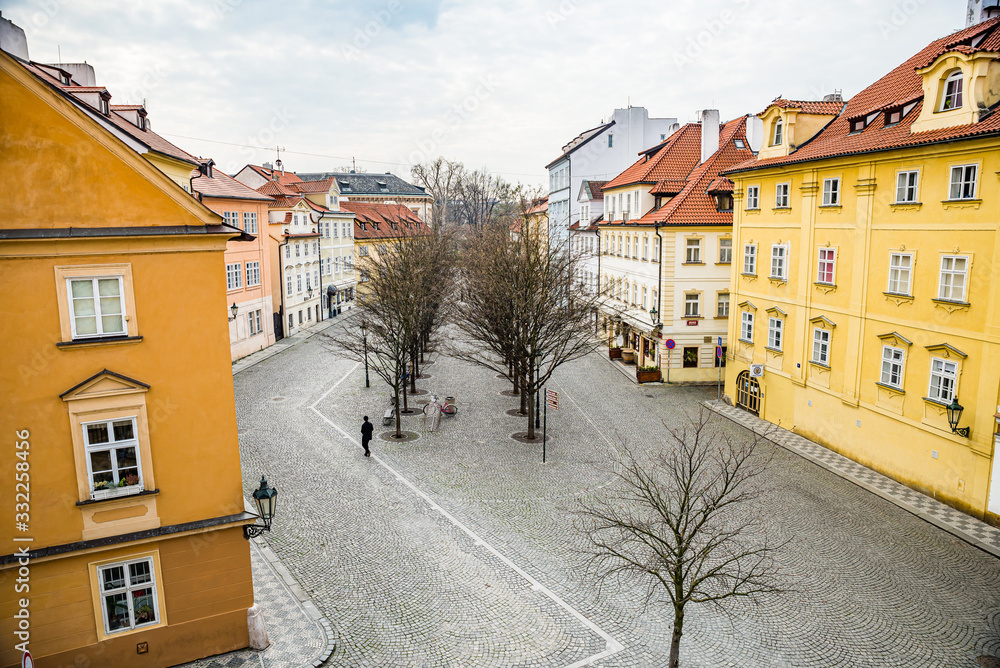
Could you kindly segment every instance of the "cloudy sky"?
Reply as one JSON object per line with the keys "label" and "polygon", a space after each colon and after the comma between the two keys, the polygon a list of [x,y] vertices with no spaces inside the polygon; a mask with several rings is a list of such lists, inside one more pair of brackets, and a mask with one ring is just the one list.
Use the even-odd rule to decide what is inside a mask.
{"label": "cloudy sky", "polygon": [[154,129],[193,154],[212,157],[230,173],[249,163],[275,159],[274,146],[284,147],[285,168],[300,171],[331,170],[356,160],[359,168],[408,176],[410,165],[442,155],[531,184],[543,183],[546,165],[571,138],[629,104],[646,107],[652,116],[692,120],[698,108],[719,108],[723,119],[760,111],[774,96],[811,100],[838,89],[851,96],[934,39],[964,26],[967,0],[734,0],[597,2],[589,0],[329,0],[0,0],[0,12],[26,30],[31,59],[53,63],[88,61],[117,103],[146,101]]}

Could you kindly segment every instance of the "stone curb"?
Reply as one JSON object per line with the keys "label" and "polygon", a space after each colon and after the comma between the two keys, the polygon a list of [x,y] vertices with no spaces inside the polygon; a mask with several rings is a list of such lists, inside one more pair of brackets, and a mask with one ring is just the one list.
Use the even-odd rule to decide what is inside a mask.
{"label": "stone curb", "polygon": [[[266,349],[251,354],[234,362],[232,374],[235,375],[291,348],[319,333],[325,331],[333,326],[339,321],[352,318],[356,309],[352,309],[334,318],[329,318],[318,324],[314,324],[311,328],[306,329],[293,337],[286,337],[283,341],[291,340],[291,343],[285,344],[276,343]],[[247,360],[255,355],[259,356],[250,361]]]}
{"label": "stone curb", "polygon": [[[985,542],[958,527],[915,506],[904,499],[854,476],[850,472],[815,457],[809,453],[798,448],[790,441],[796,438],[809,441],[803,437],[777,425],[749,415],[736,417],[724,411],[718,402],[706,401],[702,404],[715,413],[762,436],[772,443],[781,447],[878,496],[972,545],[996,557],[1000,557],[1000,548]],[[775,430],[793,438],[780,439],[765,432]],[[951,510],[949,506],[927,496],[926,502],[940,505]],[[760,422],[767,425],[766,430],[757,430],[755,422]],[[982,521],[970,516],[964,516],[973,521]],[[897,485],[902,485],[885,477]]]}
{"label": "stone curb", "polygon": [[257,537],[252,540],[270,568],[276,573],[285,585],[288,591],[295,597],[306,616],[315,623],[325,638],[325,644],[319,656],[308,665],[318,668],[324,664],[332,655],[335,649],[334,635],[330,622],[326,619],[273,551],[261,537]]}

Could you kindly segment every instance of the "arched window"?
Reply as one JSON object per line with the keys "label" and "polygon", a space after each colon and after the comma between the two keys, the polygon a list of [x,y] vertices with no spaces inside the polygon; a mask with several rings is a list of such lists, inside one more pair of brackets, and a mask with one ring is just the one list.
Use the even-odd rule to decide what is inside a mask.
{"label": "arched window", "polygon": [[783,122],[780,116],[774,121],[773,125],[772,140],[772,145],[780,145],[783,140]]}
{"label": "arched window", "polygon": [[950,110],[962,107],[963,101],[963,78],[961,70],[954,70],[946,79],[944,85],[944,91],[940,111]]}

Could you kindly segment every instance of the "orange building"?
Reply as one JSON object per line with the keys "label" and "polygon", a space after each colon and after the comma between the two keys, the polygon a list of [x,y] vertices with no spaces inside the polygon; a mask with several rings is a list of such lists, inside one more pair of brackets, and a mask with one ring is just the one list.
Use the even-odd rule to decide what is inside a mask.
{"label": "orange building", "polygon": [[0,294],[0,383],[5,401],[0,427],[8,439],[0,469],[11,495],[0,511],[0,666],[21,665],[24,650],[29,650],[37,666],[166,666],[248,646],[247,610],[254,605],[249,547],[241,528],[254,518],[244,510],[227,330],[224,254],[229,240],[244,237],[184,189],[179,176],[183,160],[171,175],[141,155],[149,146],[122,137],[106,90],[84,85],[74,95],[75,75],[65,68],[32,65],[21,29],[6,21],[0,28],[0,191],[4,196],[4,216],[0,226],[0,271],[5,289]]}

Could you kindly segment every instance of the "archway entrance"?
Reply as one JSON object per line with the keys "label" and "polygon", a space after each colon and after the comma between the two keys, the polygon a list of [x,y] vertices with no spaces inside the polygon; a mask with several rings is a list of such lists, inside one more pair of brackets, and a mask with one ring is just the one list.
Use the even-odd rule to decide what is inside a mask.
{"label": "archway entrance", "polygon": [[736,385],[736,405],[759,417],[761,392],[760,385],[756,378],[752,378],[746,369],[738,374]]}

